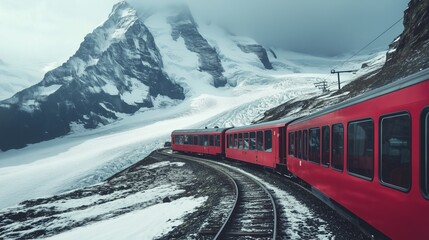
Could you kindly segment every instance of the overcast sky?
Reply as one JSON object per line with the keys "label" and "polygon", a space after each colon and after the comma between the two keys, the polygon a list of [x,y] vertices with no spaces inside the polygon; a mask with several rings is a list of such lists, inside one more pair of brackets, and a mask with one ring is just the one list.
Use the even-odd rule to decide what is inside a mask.
{"label": "overcast sky", "polygon": [[[403,0],[248,0],[186,0],[197,18],[209,19],[214,23],[225,26],[237,34],[251,36],[264,45],[277,47],[317,55],[332,56],[359,49],[403,16],[403,12],[407,6],[408,1]],[[57,66],[68,59],[77,50],[85,35],[105,21],[113,6],[118,0],[0,0],[0,24],[1,28],[0,59],[13,64],[32,64],[38,68]],[[402,22],[370,47],[386,47],[403,30]],[[144,2],[149,0],[131,0]]]}

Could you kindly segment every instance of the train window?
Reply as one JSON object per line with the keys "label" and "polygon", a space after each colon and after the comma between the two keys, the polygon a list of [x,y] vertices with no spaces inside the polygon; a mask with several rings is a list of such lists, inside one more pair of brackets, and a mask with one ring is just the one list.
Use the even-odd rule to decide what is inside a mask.
{"label": "train window", "polygon": [[423,178],[424,180],[424,192],[427,198],[429,198],[429,109],[426,109],[424,114],[425,114],[423,121],[422,127],[424,130],[423,134],[422,141],[424,145],[422,146],[423,154],[424,155],[422,158],[424,162],[421,166],[422,166],[424,174]]}
{"label": "train window", "polygon": [[308,160],[308,132],[309,131],[305,130],[303,132],[303,158],[304,160]]}
{"label": "train window", "polygon": [[361,121],[353,122],[349,123],[348,127],[347,146],[347,169],[350,174],[362,177],[369,180],[373,180],[374,158],[374,125],[372,120],[363,120]]}
{"label": "train window", "polygon": [[188,145],[189,143],[189,139],[188,141],[189,137],[188,135],[184,135],[184,144]]}
{"label": "train window", "polygon": [[234,148],[237,149],[238,147],[238,138],[237,134],[234,134]]}
{"label": "train window", "polygon": [[179,144],[183,145],[184,142],[183,135],[180,135],[179,138]]}
{"label": "train window", "polygon": [[243,142],[244,146],[244,149],[249,149],[249,133],[245,132],[243,136],[244,136]]}
{"label": "train window", "polygon": [[329,166],[330,164],[330,130],[329,126],[323,126],[322,129],[322,165]]}
{"label": "train window", "polygon": [[179,137],[177,134],[174,138],[174,143],[177,144],[179,143]]}
{"label": "train window", "polygon": [[295,148],[295,155],[294,155],[295,157],[298,156],[298,143],[299,145],[298,140],[298,131],[295,131],[293,135],[294,135],[295,139],[294,138]]}
{"label": "train window", "polygon": [[313,129],[309,129],[309,160],[316,163],[320,163],[320,128],[311,128]]}
{"label": "train window", "polygon": [[250,148],[248,149],[253,150],[255,150],[256,146],[256,133],[254,132],[250,132]]}
{"label": "train window", "polygon": [[290,155],[294,156],[295,152],[294,134],[295,134],[294,132],[290,132],[289,135],[289,155]]}
{"label": "train window", "polygon": [[220,137],[221,136],[217,135],[215,137],[215,146],[219,147],[220,145]]}
{"label": "train window", "polygon": [[298,131],[297,134],[297,140],[296,149],[297,155],[296,153],[297,158],[302,158],[302,131]]}
{"label": "train window", "polygon": [[204,146],[208,146],[209,144],[209,136],[208,135],[204,135]]}
{"label": "train window", "polygon": [[343,124],[339,123],[341,124],[334,124],[332,127],[332,168],[337,170],[341,170],[342,172],[344,165],[344,129]]}
{"label": "train window", "polygon": [[214,146],[214,137],[215,136],[211,135],[209,137],[209,146]]}
{"label": "train window", "polygon": [[243,135],[244,134],[240,133],[238,135],[238,147],[239,149],[243,149]]}
{"label": "train window", "polygon": [[268,152],[272,152],[272,132],[271,130],[267,130],[264,132],[265,138],[264,136],[265,142],[264,140],[265,151]]}
{"label": "train window", "polygon": [[198,145],[198,136],[193,136],[193,143],[194,145]]}
{"label": "train window", "polygon": [[263,133],[262,131],[258,131],[257,134],[257,150],[259,151],[263,151]]}
{"label": "train window", "polygon": [[401,190],[409,190],[411,183],[411,120],[409,114],[401,114],[399,115],[383,117],[380,122],[381,126],[380,137],[380,142],[379,146],[380,150],[380,157],[379,161],[380,169],[380,180],[384,183],[402,188]]}
{"label": "train window", "polygon": [[188,144],[191,145],[193,144],[193,136],[192,135],[188,135]]}
{"label": "train window", "polygon": [[203,135],[199,135],[198,138],[198,145],[203,146],[204,144],[204,136]]}

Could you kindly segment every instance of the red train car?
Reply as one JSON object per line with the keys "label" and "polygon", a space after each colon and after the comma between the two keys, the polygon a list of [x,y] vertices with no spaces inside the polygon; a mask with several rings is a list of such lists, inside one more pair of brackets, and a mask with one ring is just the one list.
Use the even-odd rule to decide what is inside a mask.
{"label": "red train car", "polygon": [[171,137],[171,145],[172,150],[183,152],[194,153],[202,153],[200,154],[219,156],[224,155],[225,149],[225,131],[229,128],[214,128],[210,129],[194,129],[176,130],[172,132]]}
{"label": "red train car", "polygon": [[269,167],[274,168],[276,167],[276,163],[286,165],[285,142],[285,126],[293,119],[281,119],[281,120],[247,126],[233,128],[226,131],[226,141],[227,143],[225,151],[226,158],[229,158]]}
{"label": "red train car", "polygon": [[312,186],[312,190],[334,206],[338,203],[359,218],[386,236],[393,239],[429,239],[429,162],[429,70],[425,70],[381,88],[291,123],[287,128],[287,166],[289,171]]}

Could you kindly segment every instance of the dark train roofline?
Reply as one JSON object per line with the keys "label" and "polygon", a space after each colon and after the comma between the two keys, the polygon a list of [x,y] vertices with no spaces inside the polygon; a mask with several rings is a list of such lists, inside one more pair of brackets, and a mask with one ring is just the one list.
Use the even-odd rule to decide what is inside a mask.
{"label": "dark train roofline", "polygon": [[392,92],[397,91],[410,86],[429,80],[429,68],[426,69],[419,72],[400,79],[396,81],[382,87],[372,90],[367,93],[355,97],[347,100],[341,103],[328,107],[323,110],[317,112],[304,117],[293,122],[291,125],[303,122],[338,110],[369,100],[385,95]]}
{"label": "dark train roofline", "polygon": [[176,134],[191,133],[222,133],[231,128],[208,128],[206,129],[188,129],[176,130],[172,132],[172,134]]}
{"label": "dark train roofline", "polygon": [[229,130],[230,131],[242,130],[247,129],[263,127],[269,126],[276,127],[283,127],[288,124],[300,118],[292,117],[286,117],[288,118],[283,118],[278,120],[266,122],[255,124],[244,126],[239,127],[235,127]]}

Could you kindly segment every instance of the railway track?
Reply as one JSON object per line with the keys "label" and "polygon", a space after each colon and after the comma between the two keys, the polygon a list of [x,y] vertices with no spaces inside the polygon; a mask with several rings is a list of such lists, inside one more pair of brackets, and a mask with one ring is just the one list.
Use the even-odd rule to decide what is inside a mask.
{"label": "railway track", "polygon": [[209,167],[213,168],[227,176],[235,190],[235,200],[227,217],[223,223],[212,223],[205,226],[199,233],[201,239],[276,239],[277,233],[277,212],[275,202],[272,196],[265,186],[253,177],[242,173],[230,167],[218,163],[214,161],[178,154],[168,154],[161,151],[161,154],[172,156],[200,163]]}

